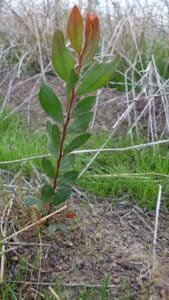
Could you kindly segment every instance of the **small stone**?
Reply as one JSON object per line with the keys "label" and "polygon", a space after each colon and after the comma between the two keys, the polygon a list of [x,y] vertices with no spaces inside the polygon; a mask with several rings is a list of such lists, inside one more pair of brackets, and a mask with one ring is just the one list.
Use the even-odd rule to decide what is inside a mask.
{"label": "small stone", "polygon": [[68,247],[73,247],[73,243],[68,241],[69,242],[67,242],[64,244]]}
{"label": "small stone", "polygon": [[19,257],[15,255],[11,257],[11,260],[17,262],[19,259]]}
{"label": "small stone", "polygon": [[119,284],[120,282],[120,277],[115,277],[117,278],[113,278],[112,280],[114,284]]}

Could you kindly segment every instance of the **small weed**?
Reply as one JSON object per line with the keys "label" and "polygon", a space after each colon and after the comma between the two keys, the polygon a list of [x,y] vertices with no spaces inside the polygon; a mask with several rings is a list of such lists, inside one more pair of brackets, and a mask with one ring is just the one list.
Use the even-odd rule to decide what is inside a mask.
{"label": "small weed", "polygon": [[129,279],[128,277],[124,277],[121,279],[121,283],[120,286],[121,284],[119,299],[122,300],[129,300],[131,299],[131,295],[130,286]]}
{"label": "small weed", "polygon": [[2,286],[0,288],[0,297],[1,297],[0,299],[3,300],[11,299],[12,300],[16,300],[18,299],[15,293],[15,288],[16,288],[15,284],[6,283],[4,282]]}
{"label": "small weed", "polygon": [[105,300],[106,299],[107,291],[108,286],[110,282],[110,274],[108,274],[105,278],[102,285],[101,290],[101,300]]}

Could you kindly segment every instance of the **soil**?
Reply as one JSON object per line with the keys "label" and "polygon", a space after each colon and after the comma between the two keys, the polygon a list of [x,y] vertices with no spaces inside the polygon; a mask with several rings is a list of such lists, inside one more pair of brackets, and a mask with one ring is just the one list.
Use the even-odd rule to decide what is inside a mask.
{"label": "soil", "polygon": [[[17,282],[17,293],[25,299],[36,299],[39,285],[45,286],[52,285],[58,280],[63,287],[62,299],[80,299],[76,291],[88,287],[95,286],[99,289],[103,282],[106,275],[111,274],[108,287],[113,299],[149,299],[152,294],[155,299],[169,299],[169,249],[168,212],[164,206],[161,207],[158,231],[158,236],[155,256],[153,252],[153,244],[155,211],[149,212],[140,208],[126,199],[120,199],[116,202],[112,199],[102,199],[94,197],[76,189],[70,200],[71,211],[76,213],[76,219],[66,219],[64,213],[60,215],[61,229],[50,235],[45,225],[34,228],[10,240],[11,244],[6,245],[6,265],[5,272],[6,282]],[[8,105],[13,109],[20,107],[21,114],[27,117],[29,126],[38,122],[43,126],[46,122],[46,117],[37,100],[37,92],[39,88],[39,82],[34,90],[36,77],[29,80],[31,75],[23,75],[23,78],[15,79],[13,87],[8,93]],[[94,125],[94,130],[110,129],[117,121],[120,116],[127,108],[126,99],[122,93],[105,88],[99,96],[98,108]],[[30,214],[25,213],[25,209],[19,203],[15,189],[9,191],[9,199],[14,198],[14,204],[8,230],[10,234],[26,226],[30,221]],[[63,102],[65,97],[63,84],[51,75],[47,75],[47,80],[56,90]],[[121,126],[118,126],[118,132],[123,133],[127,131],[128,119],[125,119]],[[147,101],[143,99],[138,102],[137,111],[142,111]],[[160,133],[164,125],[162,116],[159,122],[158,132]],[[4,92],[8,82],[7,81],[1,87]],[[160,110],[161,104],[158,98],[157,105]],[[146,120],[142,127],[148,128]],[[44,299],[42,290],[40,299]]]}

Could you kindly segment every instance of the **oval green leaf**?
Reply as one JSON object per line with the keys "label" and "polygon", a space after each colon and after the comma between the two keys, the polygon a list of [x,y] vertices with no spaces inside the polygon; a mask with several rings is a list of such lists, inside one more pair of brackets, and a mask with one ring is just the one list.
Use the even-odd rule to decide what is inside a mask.
{"label": "oval green leaf", "polygon": [[69,77],[67,84],[67,88],[66,88],[67,90],[68,95],[73,88],[77,82],[78,80],[78,76],[74,69],[73,68],[70,72]]}
{"label": "oval green leaf", "polygon": [[59,149],[61,140],[60,131],[58,125],[54,124],[55,125],[52,125],[51,135],[51,139],[54,147],[57,153],[58,151],[59,153]]}
{"label": "oval green leaf", "polygon": [[48,142],[47,147],[50,154],[55,158],[57,158],[59,153],[59,152],[55,147],[50,137],[48,140]]}
{"label": "oval green leaf", "polygon": [[72,169],[75,159],[75,155],[73,154],[67,154],[69,155],[65,155],[62,160],[60,169],[62,170],[60,171],[68,170]]}
{"label": "oval green leaf", "polygon": [[59,205],[67,200],[70,196],[72,192],[72,191],[71,187],[67,185],[68,186],[63,186],[59,188],[59,189],[55,194],[55,195],[53,199],[53,203],[55,206]]}
{"label": "oval green leaf", "polygon": [[48,150],[50,154],[51,152],[52,156],[57,157],[59,153],[60,140],[61,140],[60,132],[59,128],[57,124],[54,124],[54,125],[49,122],[47,122],[47,130],[49,135],[48,144]]}
{"label": "oval green leaf", "polygon": [[55,175],[55,170],[53,166],[51,161],[45,157],[43,158],[42,159],[42,167],[45,174],[49,177],[53,179]]}
{"label": "oval green leaf", "polygon": [[77,137],[67,146],[66,147],[64,150],[64,154],[69,153],[76,149],[80,147],[90,138],[91,134],[87,133],[83,134],[82,134]]}
{"label": "oval green leaf", "polygon": [[52,48],[52,60],[53,66],[57,74],[65,81],[67,81],[69,77],[70,72],[74,67],[74,62],[71,54],[67,48],[66,49],[63,32],[60,30],[56,30],[56,31],[53,37]]}
{"label": "oval green leaf", "polygon": [[47,121],[46,128],[49,135],[51,138],[52,128],[53,124],[49,121]]}
{"label": "oval green leaf", "polygon": [[44,203],[49,203],[53,201],[53,196],[54,198],[55,193],[50,185],[46,184],[45,183],[42,187],[41,192],[41,198]]}
{"label": "oval green leaf", "polygon": [[86,77],[85,77],[77,90],[77,95],[81,95],[89,93],[94,91],[102,87],[111,80],[114,72],[114,63],[112,62],[108,63],[102,63],[93,68],[90,72],[87,73]]}
{"label": "oval green leaf", "polygon": [[62,186],[63,185],[74,185],[76,180],[78,176],[78,172],[73,170],[65,172],[61,178],[59,180],[58,184]]}
{"label": "oval green leaf", "polygon": [[27,196],[24,200],[24,202],[27,207],[36,206],[40,208],[43,214],[47,213],[46,212],[43,202],[39,199],[33,196]]}
{"label": "oval green leaf", "polygon": [[90,111],[93,107],[95,103],[96,99],[96,96],[91,96],[83,98],[80,102],[78,102],[73,111],[71,116],[74,118],[79,116],[80,114]]}
{"label": "oval green leaf", "polygon": [[57,231],[60,231],[64,233],[66,232],[66,225],[62,223],[58,223],[56,224],[52,224],[48,226],[48,230],[49,234],[53,234]]}
{"label": "oval green leaf", "polygon": [[79,115],[79,117],[72,121],[72,122],[69,127],[69,130],[67,130],[71,133],[81,133],[87,130],[89,126],[89,122],[90,122],[93,116],[93,113],[92,112],[89,112]]}
{"label": "oval green leaf", "polygon": [[73,68],[70,72],[69,77],[66,88],[67,100],[67,110],[68,110],[70,103],[70,96],[71,92],[78,80],[78,76]]}
{"label": "oval green leaf", "polygon": [[62,106],[58,98],[52,88],[45,84],[45,82],[42,82],[42,83],[39,94],[39,98],[41,105],[45,112],[57,122],[62,123],[64,122],[64,119]]}

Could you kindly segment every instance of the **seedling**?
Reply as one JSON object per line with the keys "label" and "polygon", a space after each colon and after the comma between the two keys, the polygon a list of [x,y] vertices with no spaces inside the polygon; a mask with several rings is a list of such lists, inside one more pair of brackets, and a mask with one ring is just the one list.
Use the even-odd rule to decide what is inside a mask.
{"label": "seedling", "polygon": [[[82,77],[81,73],[84,66],[90,62],[98,48],[100,36],[100,28],[98,15],[94,14],[88,13],[86,17],[85,26],[83,23],[83,19],[80,11],[78,7],[74,6],[68,18],[67,29],[67,33],[72,49],[75,53],[74,57],[71,52],[66,46],[63,32],[58,28],[54,34],[52,44],[52,63],[56,73],[66,84],[65,92],[67,104],[65,114],[63,105],[51,87],[44,82],[42,83],[39,94],[40,103],[43,109],[52,120],[47,122],[48,142],[48,152],[54,157],[56,162],[55,167],[49,158],[42,158],[42,165],[44,173],[49,177],[51,184],[46,183],[42,186],[40,199],[30,196],[26,197],[25,202],[27,206],[35,205],[39,206],[43,214],[51,212],[54,208],[69,199],[74,184],[78,176],[78,172],[73,169],[75,156],[72,152],[86,143],[91,135],[88,131],[89,124],[93,116],[92,109],[95,103],[96,96],[90,96],[89,94],[104,86],[112,78],[113,70],[113,63],[100,63],[96,65]],[[77,97],[81,99],[77,102]]]}

